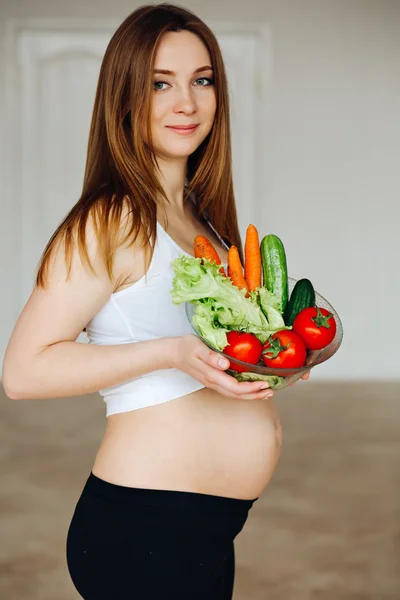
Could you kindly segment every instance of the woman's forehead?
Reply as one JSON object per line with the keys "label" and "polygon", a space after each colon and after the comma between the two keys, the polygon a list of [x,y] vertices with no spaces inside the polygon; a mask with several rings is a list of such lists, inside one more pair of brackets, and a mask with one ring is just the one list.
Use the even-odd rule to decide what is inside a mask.
{"label": "woman's forehead", "polygon": [[188,31],[183,31],[179,32],[166,32],[161,39],[156,53],[154,69],[177,71],[177,65],[179,65],[182,71],[188,70],[191,74],[194,70],[204,66],[211,66],[211,59],[207,48],[201,39],[196,35]]}

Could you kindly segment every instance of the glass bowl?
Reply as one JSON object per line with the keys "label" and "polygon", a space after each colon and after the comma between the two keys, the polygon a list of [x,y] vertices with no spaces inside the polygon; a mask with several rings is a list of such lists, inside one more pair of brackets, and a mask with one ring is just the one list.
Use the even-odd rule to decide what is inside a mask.
{"label": "glass bowl", "polygon": [[[316,366],[326,361],[334,355],[338,350],[342,342],[343,336],[343,330],[341,321],[338,314],[330,303],[316,291],[315,293],[317,306],[325,308],[331,312],[335,319],[337,327],[335,336],[331,343],[321,350],[307,351],[307,357],[305,365],[299,368],[286,369],[282,368],[272,368],[266,367],[262,360],[255,365],[235,359],[235,362],[241,366],[246,367],[245,374],[251,374],[251,380],[257,381],[267,380],[271,389],[280,390],[294,383],[306,373]],[[192,319],[196,307],[196,303],[186,302],[185,307],[186,314],[190,324],[195,334],[211,349],[225,357],[231,362],[232,358],[223,352],[215,348],[201,335]],[[243,373],[231,369],[227,369],[227,373],[233,376],[240,381],[244,380]],[[296,279],[288,278],[289,295],[296,283]]]}

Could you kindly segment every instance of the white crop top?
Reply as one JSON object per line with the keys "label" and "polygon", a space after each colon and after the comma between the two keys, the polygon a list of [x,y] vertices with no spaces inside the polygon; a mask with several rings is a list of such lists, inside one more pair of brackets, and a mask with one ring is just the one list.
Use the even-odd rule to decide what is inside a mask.
{"label": "white crop top", "polygon": [[[107,344],[111,345],[133,343],[157,338],[181,336],[193,332],[186,316],[184,303],[177,305],[172,304],[171,292],[174,273],[170,262],[181,254],[190,255],[178,246],[157,221],[157,238],[151,263],[147,272],[147,284],[144,276],[132,285],[112,294],[107,302],[85,327],[90,344]],[[153,371],[125,382],[98,391],[106,403],[106,416],[129,411],[162,403],[201,389],[204,385],[181,370],[173,368]],[[228,249],[227,245],[209,221],[205,220],[220,240],[224,247]]]}

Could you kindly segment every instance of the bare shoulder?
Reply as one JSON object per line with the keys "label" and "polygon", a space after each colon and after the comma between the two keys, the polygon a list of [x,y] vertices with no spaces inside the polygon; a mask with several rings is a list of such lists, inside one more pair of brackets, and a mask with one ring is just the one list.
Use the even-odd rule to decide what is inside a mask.
{"label": "bare shoulder", "polygon": [[[96,315],[109,299],[118,284],[118,279],[124,275],[128,262],[126,253],[129,249],[122,247],[117,249],[112,277],[110,278],[101,250],[94,218],[90,214],[85,227],[86,251],[93,269],[83,260],[79,247],[77,233],[74,234],[70,250],[70,271],[67,265],[64,240],[59,240],[54,246],[49,258],[46,287],[35,286],[15,325],[7,347],[4,364],[13,368],[48,347],[63,341],[75,341],[91,319]],[[121,219],[121,231],[125,230]]]}
{"label": "bare shoulder", "polygon": [[100,309],[111,295],[113,286],[101,257],[92,219],[89,217],[86,227],[86,249],[94,270],[89,269],[82,259],[77,243],[72,243],[71,254],[71,267],[68,273],[65,251],[65,245],[62,240],[58,241],[50,254],[45,287],[35,286],[16,323],[7,348],[5,360],[14,363],[36,354],[49,346],[62,341],[75,341],[88,322]]}

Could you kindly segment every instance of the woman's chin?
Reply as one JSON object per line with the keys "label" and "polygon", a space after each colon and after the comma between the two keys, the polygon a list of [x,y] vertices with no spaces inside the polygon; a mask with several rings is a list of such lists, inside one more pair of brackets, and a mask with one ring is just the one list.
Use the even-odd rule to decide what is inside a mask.
{"label": "woman's chin", "polygon": [[190,144],[180,146],[179,148],[173,148],[169,147],[168,149],[158,150],[156,154],[165,160],[172,160],[187,159],[198,147],[198,145]]}

